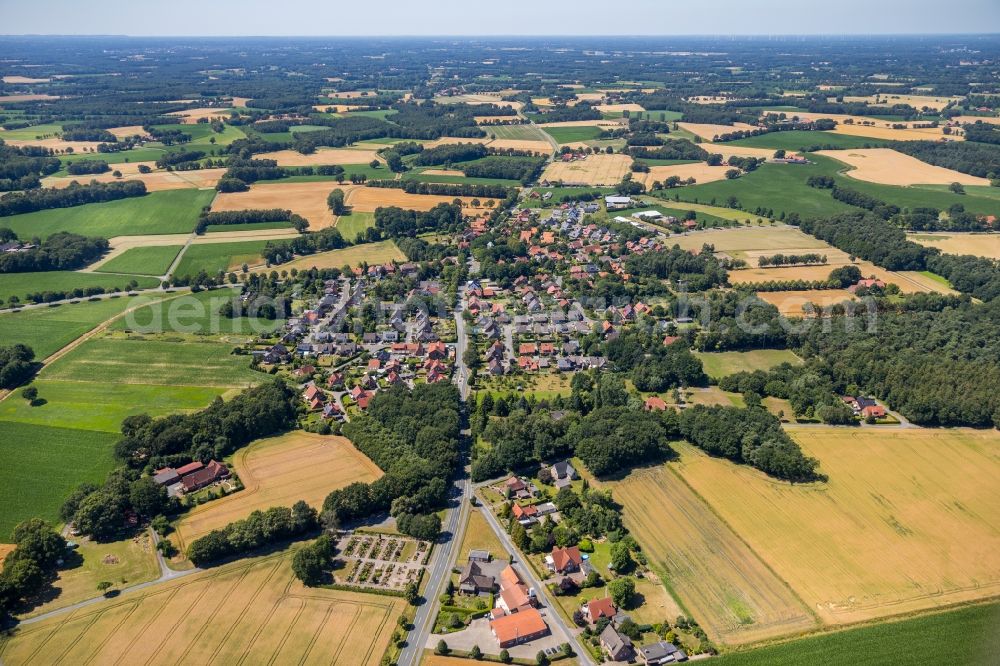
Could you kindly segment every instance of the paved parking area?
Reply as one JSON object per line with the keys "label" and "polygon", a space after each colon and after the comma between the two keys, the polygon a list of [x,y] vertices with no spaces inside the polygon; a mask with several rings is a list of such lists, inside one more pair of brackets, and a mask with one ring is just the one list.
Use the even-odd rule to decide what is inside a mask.
{"label": "paved parking area", "polygon": [[[469,627],[461,631],[447,634],[430,634],[425,647],[433,650],[441,638],[445,641],[452,650],[469,651],[474,645],[478,645],[483,654],[498,655],[501,649],[491,631],[488,618],[481,618],[472,621]],[[534,660],[539,651],[554,648],[558,650],[562,644],[569,640],[558,627],[549,621],[548,615],[556,611],[545,608],[541,608],[540,612],[551,630],[550,635],[525,644],[508,648],[509,654],[513,657]]]}

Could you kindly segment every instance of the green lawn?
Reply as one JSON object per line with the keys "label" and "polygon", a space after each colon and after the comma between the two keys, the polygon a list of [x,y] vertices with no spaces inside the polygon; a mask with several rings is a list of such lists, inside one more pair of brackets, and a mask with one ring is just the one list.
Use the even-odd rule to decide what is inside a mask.
{"label": "green lawn", "polygon": [[62,125],[55,123],[46,123],[18,129],[0,131],[0,139],[7,140],[34,140],[40,137],[54,135],[63,131]]}
{"label": "green lawn", "polygon": [[712,660],[722,666],[791,666],[821,664],[832,666],[873,666],[884,664],[903,666],[936,663],[958,666],[996,663],[1000,655],[1000,633],[997,628],[1000,617],[1000,604],[986,604],[937,614],[836,632],[825,635],[805,638],[782,644],[741,653],[725,655]]}
{"label": "green lawn", "polygon": [[[63,167],[53,175],[60,176],[65,176],[69,175],[65,167],[70,163],[82,160],[102,160],[110,165],[126,163],[154,162],[166,152],[165,148],[147,145],[141,148],[113,153],[79,153],[59,156]],[[90,177],[83,175],[77,177],[80,182],[87,182]]]}
{"label": "green lawn", "polygon": [[[116,433],[87,431],[0,421],[0,457],[4,462],[0,470],[0,542],[9,542],[11,532],[18,522],[34,517],[40,517],[54,524],[59,524],[58,510],[69,493],[82,482],[100,482],[113,466],[113,446],[118,437]],[[13,395],[2,406],[11,401],[26,402]]]}
{"label": "green lawn", "polygon": [[780,149],[791,151],[797,151],[805,147],[820,145],[825,147],[849,149],[858,148],[886,146],[890,145],[894,142],[827,132],[796,130],[791,131],[773,132],[766,134],[728,142],[725,145]]}
{"label": "green lawn", "polygon": [[132,298],[120,297],[91,302],[85,301],[77,303],[0,313],[0,339],[6,345],[20,343],[29,345],[35,352],[36,358],[43,359],[58,350],[101,323],[125,310],[132,302]]}
{"label": "green lawn", "polygon": [[546,201],[542,201],[540,198],[536,199],[527,198],[523,200],[528,207],[550,207],[559,205],[563,196],[575,197],[585,193],[597,194],[601,197],[598,201],[603,204],[603,197],[614,193],[613,188],[601,187],[578,187],[544,188],[539,187],[530,189],[539,194],[540,197],[548,193],[552,193],[552,197]]}
{"label": "green lawn", "polygon": [[[175,341],[102,337],[86,341],[40,373],[40,379],[48,381],[77,382],[98,382],[128,385],[141,384],[167,386],[222,387],[243,387],[259,381],[264,376],[249,369],[250,357],[231,354],[232,346],[224,343],[194,341],[182,339]],[[184,310],[179,306],[172,310],[176,328],[184,328]],[[193,315],[190,326],[193,330],[199,328],[201,317]],[[171,301],[167,308],[183,300]]]}
{"label": "green lawn", "polygon": [[187,233],[192,231],[202,207],[209,205],[215,195],[214,191],[188,189],[148,193],[144,196],[109,202],[40,211],[1,218],[0,225],[12,228],[20,237],[29,238],[36,236],[44,238],[58,231],[70,231],[84,235],[108,238],[125,235]]}
{"label": "green lawn", "polygon": [[11,296],[17,296],[22,302],[26,302],[26,294],[53,291],[67,291],[92,287],[102,287],[108,291],[115,287],[124,290],[129,282],[135,280],[140,288],[156,287],[159,283],[156,279],[141,276],[113,275],[67,271],[49,271],[30,273],[14,273],[0,274],[0,302],[6,303]]}
{"label": "green lawn", "polygon": [[601,135],[602,131],[599,127],[593,126],[561,126],[544,128],[542,129],[560,144],[574,143],[597,139]]}
{"label": "green lawn", "polygon": [[205,228],[206,233],[243,231],[252,231],[282,229],[286,229],[291,230],[293,227],[287,222],[265,222],[263,223],[251,223],[227,225],[210,225]]}
{"label": "green lawn", "polygon": [[213,335],[247,334],[269,332],[283,325],[283,320],[269,321],[244,318],[218,317],[218,311],[223,304],[232,300],[238,295],[238,291],[231,289],[215,289],[187,295],[167,301],[158,301],[137,309],[111,324],[111,330],[126,331],[176,333],[189,333],[193,331]]}
{"label": "green lawn", "polygon": [[244,262],[250,265],[261,263],[260,253],[268,241],[259,241],[245,241],[226,243],[194,244],[187,248],[175,272],[176,276],[194,275],[203,270],[210,274],[214,274],[219,271],[236,270]]}
{"label": "green lawn", "polygon": [[344,238],[350,241],[354,241],[359,233],[370,227],[374,226],[374,213],[360,212],[352,212],[350,215],[342,216],[338,219],[336,227]]}
{"label": "green lawn", "polygon": [[787,350],[753,350],[742,352],[695,352],[696,356],[701,360],[706,374],[711,378],[716,379],[742,371],[766,370],[785,362],[797,365],[802,363],[801,359],[792,352]]}
{"label": "green lawn", "polygon": [[152,246],[132,248],[106,262],[95,270],[105,273],[120,273],[138,275],[160,276],[165,274],[181,249],[182,245],[172,245],[168,246]]}

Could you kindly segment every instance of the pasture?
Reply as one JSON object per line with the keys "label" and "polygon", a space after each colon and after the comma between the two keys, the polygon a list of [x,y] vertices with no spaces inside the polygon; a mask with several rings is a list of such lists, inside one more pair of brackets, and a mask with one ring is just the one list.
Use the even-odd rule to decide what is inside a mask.
{"label": "pasture", "polygon": [[[773,132],[719,144],[720,147],[733,146],[759,148],[775,150],[798,151],[813,146],[822,146],[834,149],[861,149],[870,147],[874,144],[881,145],[889,142],[882,140],[876,140],[825,131],[790,130],[790,131]],[[715,152],[713,148],[706,147],[706,151]]]}
{"label": "pasture", "polygon": [[[84,431],[96,431],[113,434],[119,432],[122,420],[128,416],[143,413],[159,416],[177,412],[189,412],[204,408],[216,397],[224,393],[227,389],[218,387],[183,386],[131,383],[110,383],[96,380],[94,381],[58,381],[37,379],[30,385],[37,388],[44,405],[32,406],[18,396],[11,396],[0,403],[0,420],[23,424],[71,428],[75,437]],[[35,481],[43,473],[48,480],[52,468],[46,466],[32,467]],[[82,480],[77,470],[65,468],[63,472],[75,480],[72,485]],[[112,436],[110,443],[114,442],[118,436]],[[37,438],[31,445],[37,447]],[[0,479],[4,478],[4,473],[0,471]],[[62,493],[59,500],[65,499]]]}
{"label": "pasture", "polygon": [[119,596],[112,600],[85,607],[16,630],[0,644],[0,657],[6,664],[113,663],[175,664],[180,663],[334,663],[349,666],[377,666],[388,644],[399,614],[405,609],[405,602],[398,598],[305,587],[293,577],[287,553],[241,561]]}
{"label": "pasture", "polygon": [[212,202],[215,192],[191,189],[148,193],[144,196],[114,201],[40,211],[2,218],[2,225],[12,228],[20,237],[29,238],[36,236],[44,238],[58,231],[68,231],[88,236],[111,237],[133,235],[189,233],[193,230],[201,209]]}
{"label": "pasture", "polygon": [[946,253],[959,255],[966,254],[996,259],[1000,259],[1000,234],[963,233],[957,232],[950,232],[946,233],[921,233],[909,234],[908,239],[925,246],[935,247]]}
{"label": "pasture", "polygon": [[111,324],[109,329],[117,331],[159,333],[183,333],[213,336],[244,335],[269,332],[283,325],[283,320],[270,321],[259,319],[221,317],[219,310],[224,303],[231,302],[239,294],[234,290],[224,288],[183,295],[178,298],[151,303],[138,308]]}
{"label": "pasture", "polygon": [[134,247],[98,265],[93,270],[104,273],[113,273],[154,276],[160,276],[165,274],[176,257],[182,246],[178,245]]}
{"label": "pasture", "polygon": [[863,149],[830,151],[819,151],[818,154],[839,160],[852,168],[844,173],[850,178],[888,185],[906,186],[921,184],[948,184],[957,182],[963,185],[977,186],[989,186],[989,179],[973,176],[950,169],[925,163],[914,157],[886,148]]}
{"label": "pasture", "polygon": [[547,138],[541,129],[533,125],[527,124],[525,125],[491,125],[482,127],[483,130],[493,137],[498,140],[532,141],[535,142],[543,141],[547,142]]}
{"label": "pasture", "polygon": [[599,138],[603,130],[597,126],[591,125],[589,126],[559,126],[543,127],[544,132],[551,136],[558,144],[566,144],[582,142],[593,140]]}
{"label": "pasture", "polygon": [[212,211],[236,211],[250,209],[268,209],[277,208],[290,210],[309,220],[309,229],[314,231],[330,226],[334,223],[334,217],[327,203],[328,194],[338,187],[347,193],[352,189],[350,185],[342,186],[331,180],[285,183],[280,181],[253,184],[248,192],[228,193],[220,193],[212,203]]}
{"label": "pasture", "polygon": [[336,226],[346,240],[353,242],[359,234],[363,233],[367,229],[374,226],[374,213],[352,212],[348,215],[340,216],[337,221]]}
{"label": "pasture", "polygon": [[239,271],[244,263],[250,266],[256,266],[262,264],[263,260],[260,254],[268,241],[264,240],[249,240],[247,241],[191,244],[184,253],[174,272],[178,276],[192,276],[203,270],[212,275],[222,271]]}
{"label": "pasture", "polygon": [[1000,432],[964,429],[790,428],[789,432],[807,455],[817,458],[829,482],[794,485],[774,480],[751,468],[710,457],[687,445],[677,446],[682,455],[677,472],[804,601],[825,623],[838,624],[868,620],[997,595],[1000,590],[1000,537],[995,528],[1000,512],[995,493],[995,481],[1000,471]]}
{"label": "pasture", "polygon": [[262,154],[257,157],[261,159],[272,159],[277,161],[279,166],[295,167],[300,166],[347,165],[368,164],[373,160],[380,159],[375,149],[366,148],[334,148],[318,147],[315,152],[305,155],[291,149]]}
{"label": "pasture", "polygon": [[263,374],[249,370],[249,357],[231,354],[231,345],[212,342],[186,341],[175,338],[169,340],[140,340],[114,336],[89,339],[74,349],[56,363],[44,369],[40,376],[44,380],[64,382],[86,382],[99,381],[112,384],[129,384],[237,388],[261,381]]}
{"label": "pasture", "polygon": [[506,557],[506,550],[479,509],[471,509],[469,515],[468,523],[457,555],[457,563],[465,563],[468,559],[468,555],[471,550],[487,550],[496,558]]}
{"label": "pasture", "polygon": [[344,437],[315,435],[300,430],[276,437],[257,441],[239,450],[233,457],[232,467],[245,486],[243,490],[194,508],[182,516],[176,526],[176,534],[171,537],[182,552],[194,540],[213,530],[248,516],[254,510],[264,510],[273,506],[290,506],[301,499],[320,510],[326,496],[332,491],[356,482],[371,482],[382,476],[382,471]]}
{"label": "pasture", "polygon": [[5,345],[21,343],[31,346],[40,361],[64,347],[103,322],[119,314],[131,305],[132,298],[121,297],[90,302],[86,301],[47,307],[0,313],[0,338]]}
{"label": "pasture", "polygon": [[792,666],[809,666],[819,663],[831,666],[874,666],[878,664],[922,664],[934,662],[970,666],[991,663],[1000,651],[996,629],[1000,616],[1000,605],[994,603],[968,607],[799,639],[789,642],[748,651],[722,655],[717,662],[720,666],[767,666],[773,664]]}
{"label": "pasture", "polygon": [[663,577],[668,588],[713,640],[726,645],[743,644],[815,628],[816,620],[802,602],[709,506],[684,481],[669,464],[633,471],[623,480],[600,485],[610,486],[616,500],[624,506],[624,524],[640,543],[653,568]]}
{"label": "pasture", "polygon": [[97,584],[101,581],[113,582],[116,586],[133,585],[157,579],[160,573],[151,536],[148,531],[143,531],[133,537],[110,543],[99,543],[87,538],[77,540],[78,546],[73,557],[67,567],[59,570],[52,584],[53,590],[52,597],[22,613],[17,614],[21,618],[32,617],[85,600],[94,598]]}
{"label": "pasture", "polygon": [[[154,192],[196,188],[197,189],[213,189],[225,171],[222,167],[188,171],[157,171],[147,174],[125,175],[121,178],[114,176],[113,171],[95,175],[88,175],[85,179],[79,176],[62,176],[45,178],[43,182],[43,186],[59,189],[67,187],[73,183],[84,180],[89,183],[93,180],[105,183],[127,180],[140,180],[145,184],[148,192]],[[119,169],[125,170],[120,167],[114,167]]]}
{"label": "pasture", "polygon": [[790,350],[752,350],[740,352],[694,352],[702,362],[705,373],[711,378],[716,379],[740,372],[752,372],[758,370],[767,370],[783,363],[788,363],[799,366],[803,361]]}
{"label": "pasture", "polygon": [[154,288],[160,283],[155,279],[147,277],[126,275],[110,275],[73,271],[46,271],[44,272],[16,273],[0,274],[0,302],[6,302],[11,296],[16,296],[24,303],[28,294],[47,292],[71,292],[76,289],[84,289],[92,287],[101,287],[108,291],[115,289],[124,290],[130,281],[136,281],[139,288]]}
{"label": "pasture", "polygon": [[598,186],[603,185],[611,186],[620,182],[631,166],[633,160],[630,156],[618,154],[600,154],[588,156],[585,160],[569,162],[555,162],[548,165],[543,172],[541,179],[553,182]]}
{"label": "pasture", "polygon": [[[101,482],[114,465],[113,447],[119,436],[113,432],[99,432],[0,420],[0,458],[4,461],[0,471],[0,542],[8,541],[15,524],[32,517],[40,517],[55,525],[60,522],[58,512],[60,506],[73,489],[82,482]],[[12,395],[0,404],[5,412],[15,403],[27,403],[18,396]]]}
{"label": "pasture", "polygon": [[396,261],[402,262],[406,260],[405,256],[392,240],[359,245],[300,257],[288,263],[281,265],[282,270],[290,270],[294,268],[300,270],[307,270],[311,268],[342,268],[346,266],[357,266],[363,263],[374,264]]}

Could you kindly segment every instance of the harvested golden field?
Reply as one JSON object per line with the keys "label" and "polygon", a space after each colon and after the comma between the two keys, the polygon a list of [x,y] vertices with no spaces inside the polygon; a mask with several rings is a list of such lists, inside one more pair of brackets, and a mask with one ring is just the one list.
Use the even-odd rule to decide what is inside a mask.
{"label": "harvested golden field", "polygon": [[705,162],[659,166],[651,166],[649,173],[637,173],[633,175],[634,179],[647,185],[647,189],[655,181],[663,181],[672,176],[677,176],[683,180],[694,178],[697,183],[702,184],[725,179],[725,173],[731,167],[723,166],[710,166]]}
{"label": "harvested golden field", "polygon": [[[803,250],[822,253],[835,249],[820,240],[806,234],[791,226],[777,224],[773,226],[762,226],[738,227],[692,232],[679,236],[672,236],[668,242],[672,245],[676,244],[685,250],[700,250],[704,244],[712,244],[717,252],[724,252],[736,258],[745,258],[745,253],[752,251],[760,251],[764,254],[789,253],[790,250]],[[740,217],[757,218],[745,213],[737,212]],[[673,202],[668,203],[673,206]]]}
{"label": "harvested golden field", "polygon": [[873,106],[885,107],[900,104],[907,104],[919,110],[926,108],[936,111],[940,111],[953,101],[961,100],[963,97],[943,97],[923,95],[893,94],[883,95],[857,96],[844,96],[844,102],[865,102]]}
{"label": "harvested golden field", "polygon": [[553,149],[551,144],[547,141],[508,139],[496,139],[491,141],[487,144],[490,148],[519,150],[545,154],[551,154]]}
{"label": "harvested golden field", "polygon": [[246,108],[247,104],[253,98],[241,97],[231,97],[230,104],[235,108]]}
{"label": "harvested golden field", "polygon": [[627,119],[604,119],[602,120],[590,120],[568,121],[545,123],[538,123],[537,126],[542,129],[561,127],[589,127],[612,128],[620,128],[628,125]]}
{"label": "harvested golden field", "polygon": [[[735,132],[733,131],[754,129],[754,126],[744,123],[736,123],[732,125],[708,124],[681,122],[676,123],[681,128],[688,131],[705,140],[712,141],[715,136]],[[717,149],[710,152],[719,152]]]}
{"label": "harvested golden field", "polygon": [[492,104],[519,109],[523,106],[523,103],[515,101],[505,101],[501,99],[506,93],[499,91],[494,93],[468,94],[448,96],[439,96],[434,98],[434,102],[440,104]]}
{"label": "harvested golden field", "polygon": [[0,95],[0,104],[5,102],[10,103],[31,101],[52,100],[59,99],[59,96],[57,96],[46,94],[14,94],[12,95]]}
{"label": "harvested golden field", "polygon": [[347,195],[353,187],[349,185],[339,185],[334,181],[318,181],[299,183],[259,183],[251,185],[250,190],[246,192],[218,194],[212,204],[212,211],[225,211],[280,208],[289,210],[300,215],[309,221],[311,231],[334,225],[334,217],[327,204],[327,198],[330,192],[338,188],[344,190]]}
{"label": "harvested golden field", "polygon": [[606,95],[601,92],[596,92],[592,93],[576,93],[575,98],[577,102],[587,101],[594,102],[599,102],[603,101]]}
{"label": "harvested golden field", "polygon": [[453,169],[427,169],[419,173],[426,175],[448,176],[453,177],[464,177],[464,172]]}
{"label": "harvested golden field", "polygon": [[304,155],[294,150],[285,150],[261,154],[255,157],[261,159],[272,159],[277,161],[279,166],[309,166],[355,164],[367,164],[379,157],[375,150],[346,148],[326,148],[320,147],[313,153]]}
{"label": "harvested golden field", "polygon": [[668,464],[632,472],[623,480],[604,484],[612,489],[615,500],[624,505],[623,522],[639,542],[654,569],[666,577],[668,584],[713,640],[729,645],[742,644],[811,629],[817,622],[804,605],[749,547],[732,531]]}
{"label": "harvested golden field", "polygon": [[305,587],[292,575],[288,553],[257,559],[240,561],[132,592],[19,628],[0,643],[0,660],[10,666],[25,664],[179,664],[291,663],[377,666],[395,628],[395,621],[406,605],[400,598]]}
{"label": "harvested golden field", "polygon": [[603,104],[595,105],[594,108],[603,113],[609,113],[629,111],[630,112],[644,112],[645,110],[642,106],[636,103],[620,103],[616,104]]}
{"label": "harvested golden field", "polygon": [[833,289],[831,290],[798,290],[775,292],[763,292],[757,294],[760,299],[775,305],[780,313],[785,316],[794,316],[799,317],[808,315],[803,309],[806,304],[811,303],[823,308],[847,301],[854,300],[854,296],[845,290],[841,289]]}
{"label": "harvested golden field", "polygon": [[406,261],[406,257],[398,248],[392,240],[358,245],[350,247],[301,257],[290,262],[282,265],[283,269],[295,268],[299,270],[307,270],[314,267],[319,269],[328,268],[342,268],[346,266],[357,266],[363,263],[374,264],[396,261],[401,262]]}
{"label": "harvested golden field", "polygon": [[1000,432],[964,429],[788,428],[806,454],[820,459],[820,469],[830,478],[827,483],[796,485],[776,481],[753,469],[712,458],[688,446],[679,446],[682,456],[678,472],[771,568],[828,624],[856,622],[992,596],[1000,592],[1000,506],[995,497],[1000,474]]}
{"label": "harvested golden field", "polygon": [[[746,157],[753,157],[769,159],[773,157],[775,151],[773,149],[731,145],[727,143],[719,143],[703,142],[700,146],[710,153],[721,154],[724,160],[728,160],[731,156]],[[798,154],[791,151],[786,151],[787,156],[791,157]]]}
{"label": "harvested golden field", "polygon": [[50,82],[50,78],[35,78],[16,75],[6,75],[2,77],[2,82],[6,84],[29,84],[46,83]]}
{"label": "harvested golden field", "polygon": [[198,120],[202,118],[213,119],[225,119],[229,114],[229,108],[193,108],[181,111],[171,112],[165,115],[177,116],[182,118],[182,124],[197,124]]}
{"label": "harvested golden field", "polygon": [[362,107],[355,105],[340,105],[320,104],[318,105],[313,105],[313,109],[318,112],[325,113],[346,113]]}
{"label": "harvested golden field", "polygon": [[225,172],[225,167],[187,171],[158,171],[147,174],[123,174],[123,178],[115,178],[112,172],[93,175],[77,176],[48,177],[43,180],[43,186],[59,189],[67,187],[73,182],[84,182],[88,183],[93,180],[104,183],[125,180],[141,180],[150,192],[190,188],[205,189],[214,188],[218,181]]}
{"label": "harvested golden field", "polygon": [[[147,134],[142,126],[134,125],[132,126],[126,126],[111,128],[107,130],[109,132],[119,139],[123,139],[132,136],[145,136]],[[117,168],[120,165],[116,165]]]}
{"label": "harvested golden field", "polygon": [[[5,140],[6,144],[19,147],[28,146],[34,146],[46,148],[61,152],[65,152],[67,149],[72,148],[72,152],[77,153],[91,152],[96,153],[99,142],[85,141],[68,141],[55,137],[40,139],[24,139],[26,140],[13,139]],[[4,98],[0,98],[1,103]]]}
{"label": "harvested golden field", "polygon": [[244,490],[196,507],[182,517],[178,523],[174,541],[182,551],[194,540],[214,530],[246,517],[254,510],[264,510],[273,506],[290,506],[302,499],[315,508],[320,509],[326,496],[331,492],[355,482],[371,482],[382,476],[382,471],[345,438],[337,436],[323,436],[295,430],[288,434],[255,442],[237,452],[233,459],[233,469],[245,486]]}
{"label": "harvested golden field", "polygon": [[[868,138],[886,140],[940,140],[944,135],[941,127],[935,127],[913,128],[914,122],[887,121],[861,116],[854,116],[843,114],[826,114],[811,112],[796,112],[791,116],[806,120],[817,120],[823,118],[835,120],[839,125],[830,132]],[[949,140],[965,140],[960,135],[953,134],[948,137]],[[905,129],[895,129],[891,126],[896,124],[905,125]]]}
{"label": "harvested golden field", "polygon": [[[829,263],[824,265],[778,267],[772,268],[757,268],[756,257],[746,256],[751,267],[730,272],[730,283],[735,284],[756,283],[791,280],[826,280],[832,270],[850,263],[847,256],[839,250],[821,253],[828,255]],[[933,292],[944,293],[956,293],[944,285],[924,276],[910,272],[897,272],[884,269],[864,260],[857,260],[853,263],[860,269],[864,278],[874,277],[887,283],[896,284],[904,294]],[[749,253],[745,254],[770,255],[774,252]],[[797,254],[802,252],[786,252],[790,254]],[[818,250],[805,250],[815,252]]]}
{"label": "harvested golden field", "polygon": [[548,165],[542,175],[542,180],[555,181],[561,181],[566,184],[575,183],[587,185],[613,185],[619,183],[624,175],[629,172],[632,161],[630,156],[618,154],[599,154],[589,156],[583,160],[568,162],[555,162]]}
{"label": "harvested golden field", "polygon": [[13,551],[17,547],[13,544],[8,544],[0,543],[0,566],[8,554]]}
{"label": "harvested golden field", "polygon": [[1000,234],[962,233],[948,232],[950,233],[925,233],[909,234],[908,239],[925,246],[936,247],[946,253],[959,255],[968,254],[996,259],[1000,259]]}
{"label": "harvested golden field", "polygon": [[422,142],[423,146],[426,148],[432,148],[443,145],[451,145],[467,143],[489,144],[491,140],[487,137],[475,138],[443,137],[432,141]]}
{"label": "harvested golden field", "polygon": [[966,185],[977,185],[988,186],[990,181],[985,178],[977,177],[943,167],[931,165],[906,154],[887,148],[818,151],[819,154],[831,157],[852,167],[844,173],[849,177],[865,181],[883,184],[903,186],[922,184],[948,184],[956,182]]}
{"label": "harvested golden field", "polygon": [[400,189],[392,188],[358,187],[347,193],[346,202],[355,212],[374,212],[377,208],[394,206],[419,211],[427,211],[442,203],[450,204],[457,198],[461,198],[467,208],[473,197],[452,197],[441,195],[432,195],[410,194]]}
{"label": "harvested golden field", "polygon": [[1000,117],[991,117],[969,116],[959,116],[952,119],[962,125],[967,124],[973,124],[979,121],[991,124],[1000,124]]}

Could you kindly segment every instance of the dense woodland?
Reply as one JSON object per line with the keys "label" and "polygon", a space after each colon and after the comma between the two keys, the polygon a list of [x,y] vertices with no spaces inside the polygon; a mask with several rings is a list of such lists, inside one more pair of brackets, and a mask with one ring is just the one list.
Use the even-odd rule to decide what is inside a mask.
{"label": "dense woodland", "polygon": [[9,192],[0,197],[0,217],[49,209],[70,207],[93,203],[113,201],[126,198],[146,195],[146,185],[140,181],[125,181],[106,183],[93,182],[85,185],[73,183],[64,189],[39,189],[20,192]]}
{"label": "dense woodland", "polygon": [[388,511],[396,519],[401,531],[419,538],[435,539],[440,529],[440,520],[434,513],[446,500],[450,478],[459,458],[458,442],[460,426],[458,389],[450,383],[421,384],[411,390],[400,386],[376,393],[365,414],[354,418],[344,426],[344,435],[385,472],[383,477],[369,484],[357,482],[329,494],[324,502],[322,516],[326,525],[344,525]]}
{"label": "dense woodland", "polygon": [[[36,247],[25,251],[0,253],[0,274],[65,270],[72,270],[81,268],[95,261],[110,249],[109,241],[102,238],[90,238],[68,232],[56,232],[42,241],[35,240]],[[0,239],[17,238],[8,230],[0,228]]]}

